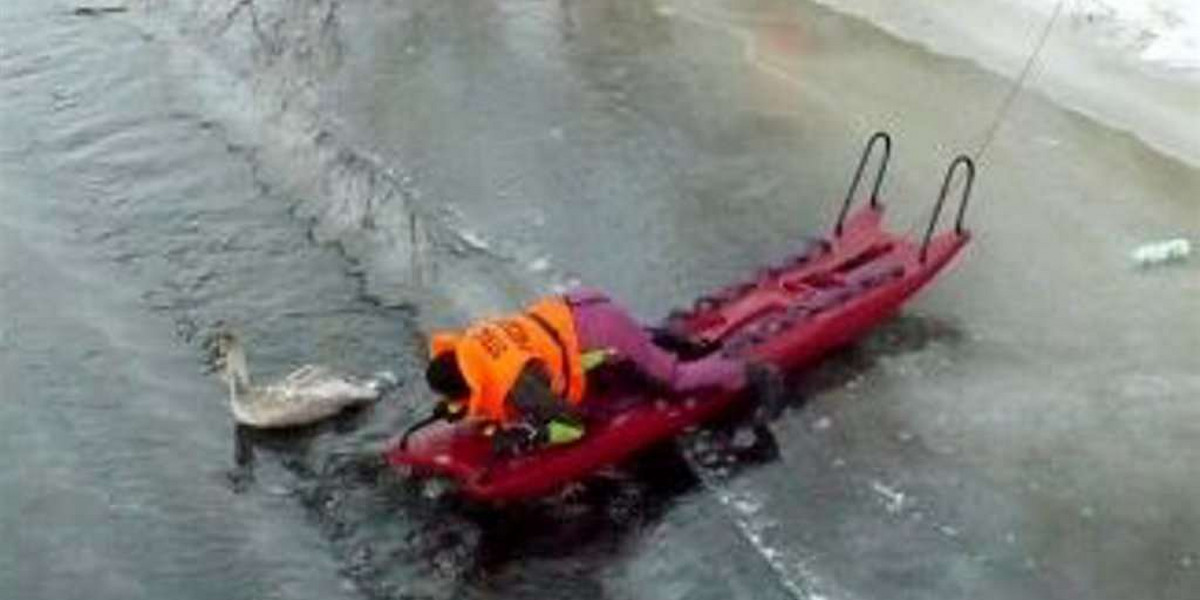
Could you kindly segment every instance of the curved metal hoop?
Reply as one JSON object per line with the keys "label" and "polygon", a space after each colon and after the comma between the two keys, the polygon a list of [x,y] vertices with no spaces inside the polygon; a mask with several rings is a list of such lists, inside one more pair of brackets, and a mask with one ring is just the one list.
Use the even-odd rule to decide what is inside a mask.
{"label": "curved metal hoop", "polygon": [[891,137],[887,132],[880,131],[873,134],[869,140],[863,152],[838,217],[834,231],[836,236],[840,236],[844,228],[844,222],[846,218],[868,161],[872,154],[877,143],[882,142],[883,146],[883,152],[875,178],[869,204],[873,208],[879,208],[879,193],[886,174],[891,155],[892,143]]}
{"label": "curved metal hoop", "polygon": [[960,204],[956,218],[955,232],[961,236],[965,231],[963,226],[965,213],[974,183],[976,172],[974,161],[966,155],[959,155],[952,162],[946,172],[937,201],[924,237],[920,252],[920,261],[925,262],[929,245],[952,181],[960,166],[966,169],[966,181],[960,199]]}

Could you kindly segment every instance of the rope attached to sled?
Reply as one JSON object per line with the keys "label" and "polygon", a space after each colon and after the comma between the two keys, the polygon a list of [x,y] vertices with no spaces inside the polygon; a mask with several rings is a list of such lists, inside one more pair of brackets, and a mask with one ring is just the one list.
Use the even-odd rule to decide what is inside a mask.
{"label": "rope attached to sled", "polygon": [[1052,32],[1065,4],[1066,0],[1059,0],[1052,14],[1047,22],[1033,51],[1028,58],[1008,94],[997,111],[996,115],[985,134],[983,140],[972,156],[976,162],[980,162],[982,157],[993,141],[1000,127],[1010,112],[1013,105],[1023,90],[1034,65],[1041,54]]}

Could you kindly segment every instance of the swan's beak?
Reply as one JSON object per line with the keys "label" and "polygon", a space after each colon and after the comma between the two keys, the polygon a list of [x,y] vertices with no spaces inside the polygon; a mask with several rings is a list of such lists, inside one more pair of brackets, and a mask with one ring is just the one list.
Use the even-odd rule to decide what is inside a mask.
{"label": "swan's beak", "polygon": [[205,366],[204,373],[211,374],[223,370],[225,365],[224,354],[221,344],[217,339],[217,336],[210,336],[203,342],[202,346],[205,353],[204,360]]}
{"label": "swan's beak", "polygon": [[229,331],[221,330],[207,336],[202,345],[205,352],[206,374],[225,372],[228,366],[228,352],[237,342],[236,336]]}

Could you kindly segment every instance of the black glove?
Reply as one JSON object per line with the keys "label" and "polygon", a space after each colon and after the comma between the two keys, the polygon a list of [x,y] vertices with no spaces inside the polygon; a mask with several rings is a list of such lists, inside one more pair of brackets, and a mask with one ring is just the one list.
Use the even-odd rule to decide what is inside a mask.
{"label": "black glove", "polygon": [[498,429],[492,434],[493,450],[496,455],[506,457],[516,456],[534,449],[544,444],[546,436],[545,431],[526,423],[521,423]]}

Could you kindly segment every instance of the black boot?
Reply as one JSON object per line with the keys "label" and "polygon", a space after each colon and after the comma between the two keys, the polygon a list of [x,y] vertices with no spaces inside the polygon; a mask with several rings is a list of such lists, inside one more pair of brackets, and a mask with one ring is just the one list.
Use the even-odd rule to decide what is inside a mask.
{"label": "black boot", "polygon": [[752,418],[757,425],[764,426],[777,419],[781,415],[786,403],[784,379],[779,369],[773,365],[766,363],[756,362],[748,364],[746,369],[747,387],[755,402],[755,410]]}
{"label": "black boot", "polygon": [[753,435],[753,441],[749,446],[732,448],[739,464],[753,464],[771,461],[779,456],[778,443],[769,426],[774,421],[780,417],[786,404],[786,392],[784,379],[779,369],[773,365],[766,363],[752,363],[747,366],[747,386],[754,403],[748,424]]}

